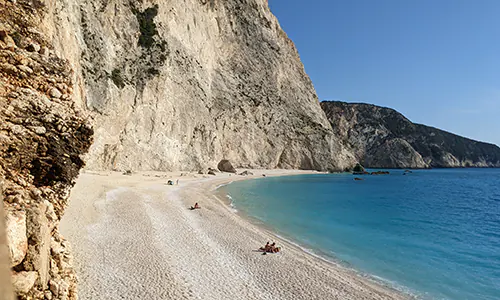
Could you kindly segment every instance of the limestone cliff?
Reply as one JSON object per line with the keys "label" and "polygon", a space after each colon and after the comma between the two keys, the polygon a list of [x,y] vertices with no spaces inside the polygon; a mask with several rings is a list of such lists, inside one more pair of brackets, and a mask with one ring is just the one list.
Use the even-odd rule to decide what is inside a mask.
{"label": "limestone cliff", "polygon": [[82,155],[89,149],[92,139],[92,130],[84,116],[74,105],[73,92],[72,69],[67,61],[54,53],[45,35],[39,31],[39,26],[46,15],[46,6],[40,1],[0,1],[0,186],[4,195],[1,205],[5,206],[5,223],[13,287],[18,299],[76,299],[76,279],[71,263],[71,256],[64,238],[58,233],[58,224],[64,210],[73,181],[84,164]]}
{"label": "limestone cliff", "polygon": [[418,168],[441,167],[500,167],[500,148],[496,145],[475,141],[428,126],[413,123],[401,114],[392,109],[366,104],[357,104],[334,101],[328,101],[320,103],[329,120],[336,136],[340,138],[344,146],[355,155],[357,160],[361,162],[365,167],[382,168]]}
{"label": "limestone cliff", "polygon": [[196,170],[216,165],[222,159],[228,159],[237,167],[272,168],[339,169],[354,163],[353,157],[343,150],[335,137],[320,107],[313,85],[304,70],[295,47],[283,31],[269,9],[266,0],[243,0],[129,1],[62,0],[51,3],[51,19],[46,20],[46,32],[51,33],[55,47],[68,58],[77,71],[75,78],[82,101],[80,105],[94,116],[95,140],[88,157],[88,167],[93,169],[172,170]]}

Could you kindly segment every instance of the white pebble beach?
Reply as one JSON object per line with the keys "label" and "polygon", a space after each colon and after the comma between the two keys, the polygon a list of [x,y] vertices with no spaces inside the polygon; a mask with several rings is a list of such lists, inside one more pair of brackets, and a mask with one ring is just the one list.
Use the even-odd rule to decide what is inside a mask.
{"label": "white pebble beach", "polygon": [[[60,231],[71,244],[74,256],[74,262],[79,282],[79,299],[86,299],[323,299],[405,299],[405,295],[377,283],[347,268],[312,255],[292,244],[275,236],[271,232],[236,213],[214,193],[217,186],[233,181],[262,177],[312,173],[305,171],[275,170],[250,170],[255,175],[243,176],[220,173],[216,176],[174,173],[140,173],[129,175],[114,172],[102,173],[82,172],[71,194],[69,206],[61,222]],[[275,241],[282,249],[281,253],[264,255],[256,250],[268,241]],[[198,210],[188,210],[196,201],[203,207]],[[173,180],[175,185],[166,185],[167,180]]]}

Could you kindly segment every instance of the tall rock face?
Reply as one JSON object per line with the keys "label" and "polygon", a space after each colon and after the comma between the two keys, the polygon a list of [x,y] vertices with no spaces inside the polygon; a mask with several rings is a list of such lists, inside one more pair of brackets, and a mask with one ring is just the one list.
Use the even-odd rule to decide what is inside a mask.
{"label": "tall rock face", "polygon": [[418,168],[441,167],[500,167],[500,148],[496,145],[475,141],[428,126],[413,123],[401,114],[392,109],[366,104],[357,104],[334,101],[326,101],[321,103],[321,107],[325,112],[336,136],[340,138],[342,144],[355,155],[356,159],[366,167],[381,168]]}
{"label": "tall rock face", "polygon": [[66,206],[70,190],[79,171],[84,165],[83,157],[92,142],[93,131],[84,113],[75,106],[73,71],[68,61],[54,52],[47,36],[39,29],[48,12],[45,2],[24,0],[12,1],[0,0],[0,188],[0,198],[5,210],[5,218],[0,219],[5,225],[13,288],[17,299],[76,299],[76,276],[71,264],[71,256],[66,242],[58,231],[58,224]]}
{"label": "tall rock face", "polygon": [[57,50],[66,55],[76,69],[75,82],[79,82],[80,105],[93,115],[95,127],[95,141],[88,156],[88,167],[94,169],[173,170],[194,170],[215,165],[222,159],[228,159],[237,167],[247,167],[321,169],[340,169],[354,163],[353,157],[340,146],[321,108],[313,86],[305,71],[294,46],[280,27],[277,20],[269,10],[266,0],[236,0],[136,1],[54,0],[50,3],[52,19],[45,20],[46,32],[50,32]]}

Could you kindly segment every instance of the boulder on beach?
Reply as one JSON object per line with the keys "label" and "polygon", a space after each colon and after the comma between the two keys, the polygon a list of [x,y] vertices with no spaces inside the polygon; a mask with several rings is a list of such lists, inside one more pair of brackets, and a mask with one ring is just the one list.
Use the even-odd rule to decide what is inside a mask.
{"label": "boulder on beach", "polygon": [[214,171],[211,170],[206,174],[215,176],[216,175]]}
{"label": "boulder on beach", "polygon": [[255,175],[253,173],[247,170],[243,172],[238,175],[246,176],[251,175]]}
{"label": "boulder on beach", "polygon": [[217,167],[221,172],[236,173],[236,169],[234,168],[229,160],[225,160],[225,159],[220,161]]}

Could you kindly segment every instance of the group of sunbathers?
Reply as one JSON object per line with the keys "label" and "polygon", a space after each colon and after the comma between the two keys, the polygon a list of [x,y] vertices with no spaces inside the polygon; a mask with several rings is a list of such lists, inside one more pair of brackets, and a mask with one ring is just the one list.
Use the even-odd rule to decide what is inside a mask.
{"label": "group of sunbathers", "polygon": [[281,247],[276,247],[276,243],[274,241],[271,245],[268,241],[265,246],[261,247],[259,250],[270,253],[278,253],[281,249]]}

